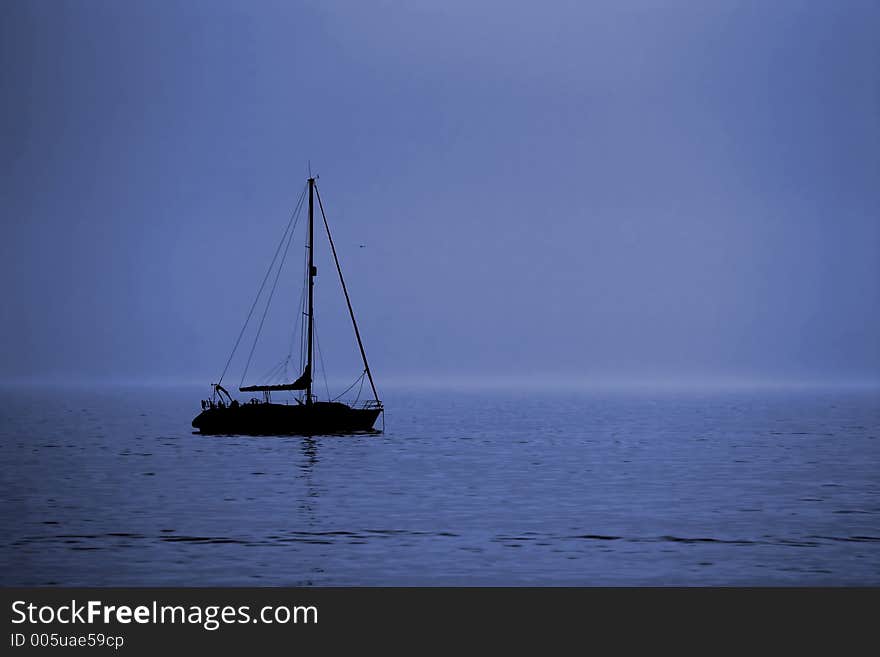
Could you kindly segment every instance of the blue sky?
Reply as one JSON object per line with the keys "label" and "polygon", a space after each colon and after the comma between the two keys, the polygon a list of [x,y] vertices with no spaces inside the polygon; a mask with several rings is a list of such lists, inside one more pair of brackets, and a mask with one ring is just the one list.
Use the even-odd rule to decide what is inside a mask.
{"label": "blue sky", "polygon": [[[0,379],[214,379],[221,369],[312,164],[319,181],[376,378],[612,381],[742,379],[834,382],[880,380],[880,23],[880,5],[872,2],[174,2],[10,1],[0,7],[2,183],[4,300]],[[357,370],[353,339],[325,253],[317,288],[320,340],[331,371]],[[283,355],[300,288],[297,265],[279,290],[258,355],[266,368]]]}

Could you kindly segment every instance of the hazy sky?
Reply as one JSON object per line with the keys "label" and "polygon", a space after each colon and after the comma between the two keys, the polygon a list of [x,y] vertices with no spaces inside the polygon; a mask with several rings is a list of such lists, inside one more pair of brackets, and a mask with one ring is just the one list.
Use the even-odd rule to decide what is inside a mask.
{"label": "hazy sky", "polygon": [[[495,376],[616,380],[738,377],[830,381],[880,378],[880,3],[867,1],[681,2],[238,1],[4,0],[0,5],[0,110],[3,304],[0,378],[216,380],[306,178],[308,160],[317,174],[376,379]],[[318,322],[323,355],[344,370],[354,345],[327,258],[318,265]],[[269,317],[263,371],[283,355],[300,288],[301,246],[296,247]]]}

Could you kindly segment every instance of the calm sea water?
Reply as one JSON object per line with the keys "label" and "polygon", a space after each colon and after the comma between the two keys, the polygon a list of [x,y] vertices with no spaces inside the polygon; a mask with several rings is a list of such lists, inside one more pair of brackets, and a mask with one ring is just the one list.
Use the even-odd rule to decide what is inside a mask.
{"label": "calm sea water", "polygon": [[190,432],[203,390],[34,388],[4,390],[0,418],[0,560],[1,585],[771,585],[880,584],[880,394],[876,391],[801,391],[553,393],[386,391],[387,431],[381,436],[297,438],[204,437]]}

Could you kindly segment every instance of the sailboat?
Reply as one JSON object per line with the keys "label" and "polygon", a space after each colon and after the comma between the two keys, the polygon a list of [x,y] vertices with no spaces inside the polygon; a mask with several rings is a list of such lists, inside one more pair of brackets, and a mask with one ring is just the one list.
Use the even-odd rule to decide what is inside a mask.
{"label": "sailboat", "polygon": [[[377,392],[365,351],[315,178],[310,175],[287,229],[275,254],[277,258],[285,241],[289,247],[298,216],[306,190],[308,194],[308,223],[306,280],[307,298],[302,354],[305,361],[301,373],[295,380],[239,386],[239,393],[262,393],[262,398],[252,398],[243,404],[232,397],[222,382],[275,263],[273,259],[256,299],[218,382],[212,384],[212,398],[201,401],[202,411],[192,420],[192,426],[204,434],[264,435],[315,435],[375,432],[374,425],[384,409]],[[339,278],[363,364],[363,371],[349,390],[360,381],[357,400],[349,403],[338,399],[319,400],[313,388],[313,373],[315,369],[315,317],[314,290],[317,271],[315,264],[315,197],[318,202],[327,238]],[[372,398],[359,400],[365,376],[372,393]],[[280,403],[272,399],[272,394],[293,393],[293,397]],[[274,281],[277,283],[283,261],[283,257]],[[247,362],[253,355],[253,348]]]}

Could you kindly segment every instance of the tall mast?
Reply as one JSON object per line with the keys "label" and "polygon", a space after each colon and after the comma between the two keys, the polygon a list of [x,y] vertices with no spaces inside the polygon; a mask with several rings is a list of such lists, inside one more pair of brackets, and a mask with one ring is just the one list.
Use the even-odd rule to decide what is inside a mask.
{"label": "tall mast", "polygon": [[314,231],[313,202],[315,179],[311,177],[308,179],[309,191],[309,206],[308,210],[309,230],[308,248],[309,252],[308,261],[308,334],[306,376],[307,374],[306,404],[312,404],[312,378],[314,315],[313,297],[314,279],[316,272],[314,264]]}

